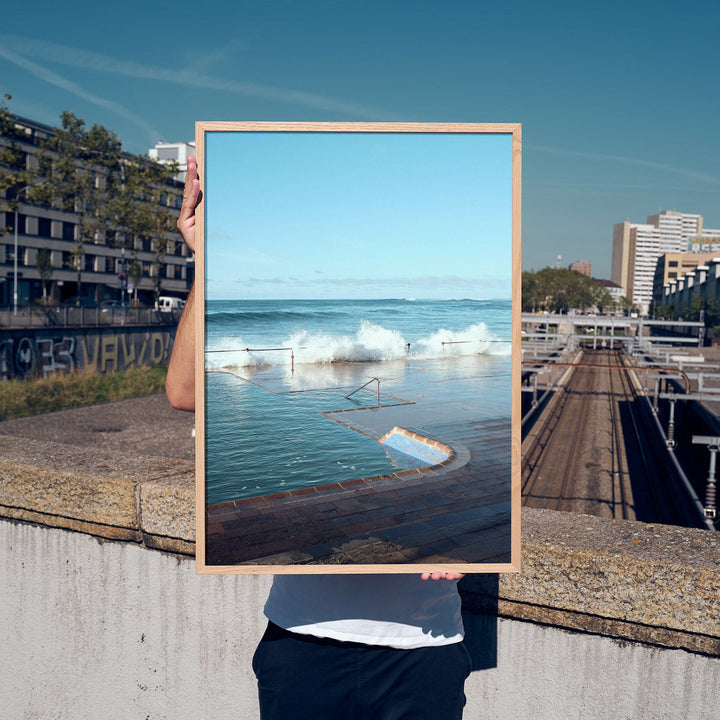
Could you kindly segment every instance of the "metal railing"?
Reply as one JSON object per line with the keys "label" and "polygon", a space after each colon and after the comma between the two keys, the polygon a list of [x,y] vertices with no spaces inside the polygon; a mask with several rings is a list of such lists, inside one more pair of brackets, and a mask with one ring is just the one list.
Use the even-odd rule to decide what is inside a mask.
{"label": "metal railing", "polygon": [[[217,353],[244,352],[248,353],[253,352],[287,351],[291,352],[291,369],[294,373],[294,347],[279,347],[277,348],[238,348],[230,349],[210,350],[206,350],[206,354]],[[301,350],[305,348],[297,348]]]}
{"label": "metal railing", "polygon": [[344,397],[349,400],[353,395],[363,389],[368,385],[373,382],[377,382],[377,407],[381,406],[380,405],[380,379],[376,377],[373,377],[365,383],[349,394]]}
{"label": "metal railing", "polygon": [[0,309],[0,326],[11,329],[15,328],[20,329],[34,327],[87,327],[149,325],[176,325],[182,315],[182,310],[161,311],[150,308],[112,307],[112,308],[72,306],[58,307],[24,306],[15,313],[10,309]]}

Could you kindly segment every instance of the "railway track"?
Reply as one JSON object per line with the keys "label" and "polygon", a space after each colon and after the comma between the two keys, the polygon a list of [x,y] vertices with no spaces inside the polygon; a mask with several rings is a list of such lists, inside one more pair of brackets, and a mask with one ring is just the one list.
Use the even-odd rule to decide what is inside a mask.
{"label": "railway track", "polygon": [[563,388],[556,393],[523,444],[522,483],[523,505],[616,518],[685,525],[687,520],[673,500],[671,472],[666,461],[666,451],[659,438],[651,431],[644,415],[643,399],[638,398],[628,370],[624,369],[622,351],[605,349],[593,350],[585,349]]}

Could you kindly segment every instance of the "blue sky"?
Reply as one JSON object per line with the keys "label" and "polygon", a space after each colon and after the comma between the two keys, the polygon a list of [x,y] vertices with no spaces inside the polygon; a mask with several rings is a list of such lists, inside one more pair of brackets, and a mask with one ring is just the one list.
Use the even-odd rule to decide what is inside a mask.
{"label": "blue sky", "polygon": [[[716,2],[509,3],[399,1],[278,0],[164,4],[130,1],[110,5],[82,0],[70,3],[39,2],[29,11],[22,3],[5,4],[0,32],[0,91],[12,94],[11,111],[53,125],[64,109],[115,130],[127,151],[144,152],[158,140],[175,141],[193,138],[195,120],[265,120],[519,122],[523,124],[523,268],[531,269],[583,259],[592,261],[594,276],[609,277],[613,223],[628,219],[637,223],[663,209],[703,214],[706,227],[720,228],[720,156],[717,34],[720,27],[720,10]],[[470,276],[468,266],[457,269],[457,276]]]}
{"label": "blue sky", "polygon": [[372,298],[409,297],[421,299],[474,298],[510,298],[511,289],[512,134],[445,133],[209,132],[206,136],[206,255],[209,298]]}

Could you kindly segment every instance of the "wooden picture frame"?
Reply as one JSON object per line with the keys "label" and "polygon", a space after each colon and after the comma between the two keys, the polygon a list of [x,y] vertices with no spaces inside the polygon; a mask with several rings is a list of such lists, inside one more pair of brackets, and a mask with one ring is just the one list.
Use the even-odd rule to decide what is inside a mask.
{"label": "wooden picture frame", "polygon": [[521,126],[517,124],[197,122],[196,149],[202,196],[196,215],[196,423],[197,485],[196,568],[198,573],[338,573],[507,572],[520,570],[520,364]]}

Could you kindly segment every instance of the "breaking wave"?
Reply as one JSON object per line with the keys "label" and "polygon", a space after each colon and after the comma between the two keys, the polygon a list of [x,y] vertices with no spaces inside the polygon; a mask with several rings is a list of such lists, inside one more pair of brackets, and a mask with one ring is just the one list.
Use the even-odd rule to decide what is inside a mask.
{"label": "breaking wave", "polygon": [[246,346],[241,336],[225,336],[208,349],[207,360],[208,369],[278,365],[291,365],[291,356],[296,364],[315,364],[353,362],[377,362],[407,359],[417,360],[479,354],[498,355],[511,355],[511,346],[507,339],[493,336],[484,322],[477,323],[458,331],[439,329],[427,337],[411,340],[406,338],[399,332],[362,320],[356,333],[352,335],[338,335],[327,333],[302,331],[292,334],[277,345],[258,347]]}

